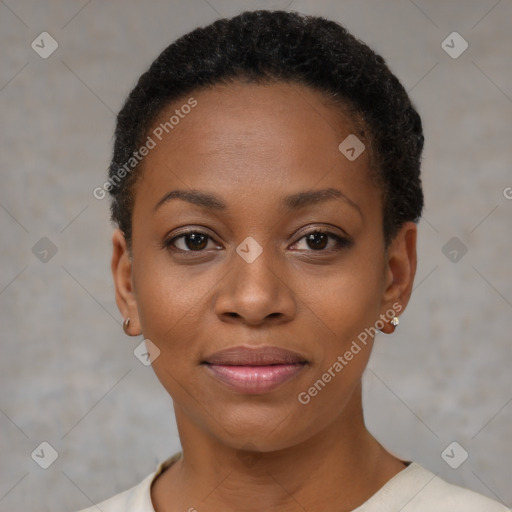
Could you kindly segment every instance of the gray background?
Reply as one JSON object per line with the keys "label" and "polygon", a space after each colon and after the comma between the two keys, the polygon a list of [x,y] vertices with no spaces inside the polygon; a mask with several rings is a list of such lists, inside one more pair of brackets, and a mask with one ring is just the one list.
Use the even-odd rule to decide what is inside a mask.
{"label": "gray background", "polygon": [[[195,27],[249,8],[283,8],[327,16],[339,21],[384,56],[409,91],[422,116],[426,135],[423,171],[426,209],[419,226],[419,265],[413,298],[394,336],[379,336],[365,378],[365,406],[369,428],[384,445],[401,457],[421,463],[440,476],[512,505],[512,390],[510,334],[512,330],[512,199],[511,143],[512,99],[511,32],[512,0],[450,1],[230,1],[226,0],[156,1],[4,1],[0,3],[0,98],[2,131],[0,209],[1,250],[0,285],[1,336],[0,459],[0,511],[67,511],[82,508],[136,484],[179,447],[171,401],[150,370],[134,358],[133,351],[143,338],[125,338],[110,276],[110,227],[107,200],[97,201],[91,191],[104,182],[110,154],[115,113],[141,73],[170,41]],[[455,440],[470,454],[458,470],[447,466],[440,453]],[[58,451],[58,459],[45,471],[30,456],[42,441],[47,441]],[[30,46],[42,31],[48,31],[60,45],[48,59],[42,59]],[[470,47],[455,60],[440,45],[453,30],[459,32]],[[58,252],[44,263],[32,249],[43,236],[51,240]],[[458,262],[444,246],[454,236],[469,249]]]}

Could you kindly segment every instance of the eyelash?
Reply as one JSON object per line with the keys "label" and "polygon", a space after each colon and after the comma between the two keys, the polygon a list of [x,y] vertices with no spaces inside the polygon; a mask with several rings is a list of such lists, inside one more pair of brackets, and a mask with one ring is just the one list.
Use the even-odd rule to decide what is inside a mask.
{"label": "eyelash", "polygon": [[[308,251],[311,253],[329,253],[335,251],[339,251],[352,245],[352,241],[347,238],[342,237],[332,232],[326,230],[316,229],[306,233],[298,240],[294,244],[296,244],[308,236],[314,234],[323,234],[328,236],[336,241],[336,248],[315,250],[311,249]],[[205,249],[195,251],[191,250],[183,250],[175,247],[173,243],[177,240],[191,234],[197,234],[205,236],[211,240],[215,240],[208,233],[197,229],[189,229],[191,230],[184,231],[178,235],[164,241],[162,245],[165,248],[177,251],[183,253],[202,253],[206,251]]]}

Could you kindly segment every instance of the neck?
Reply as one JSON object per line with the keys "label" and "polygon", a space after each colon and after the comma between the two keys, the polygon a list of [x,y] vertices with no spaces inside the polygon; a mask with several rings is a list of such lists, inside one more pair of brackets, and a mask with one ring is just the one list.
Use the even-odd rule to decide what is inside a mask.
{"label": "neck", "polygon": [[340,512],[353,510],[363,503],[391,478],[406,466],[386,451],[365,428],[361,404],[361,386],[359,385],[351,400],[337,418],[323,430],[293,446],[270,451],[258,452],[243,444],[244,449],[234,448],[205,433],[199,426],[188,420],[187,416],[175,405],[176,417],[184,456],[157,479],[151,491],[156,512],[170,512],[176,510],[206,510],[213,512],[243,510],[249,512],[269,511],[294,512],[301,510],[333,510],[333,503]]}

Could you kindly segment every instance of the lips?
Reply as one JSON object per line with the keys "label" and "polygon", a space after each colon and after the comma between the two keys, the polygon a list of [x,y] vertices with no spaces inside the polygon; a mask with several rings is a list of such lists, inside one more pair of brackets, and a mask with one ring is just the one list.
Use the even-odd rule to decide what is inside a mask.
{"label": "lips", "polygon": [[307,364],[307,360],[299,354],[279,347],[273,346],[252,348],[244,346],[226,349],[208,356],[202,363],[210,375],[233,391],[248,394],[257,394],[268,393],[297,375]]}
{"label": "lips", "polygon": [[308,361],[297,353],[276,346],[258,347],[239,346],[226,349],[215,353],[207,357],[204,362],[213,365],[248,366],[260,366],[294,364],[304,363]]}

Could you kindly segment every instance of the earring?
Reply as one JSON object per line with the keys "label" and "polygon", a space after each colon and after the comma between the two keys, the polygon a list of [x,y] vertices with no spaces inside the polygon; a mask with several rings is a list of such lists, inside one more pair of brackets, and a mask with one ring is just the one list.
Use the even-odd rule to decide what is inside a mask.
{"label": "earring", "polygon": [[399,322],[399,321],[398,317],[395,316],[390,320],[389,325],[390,332],[388,333],[390,334],[394,333],[396,326],[398,326]]}
{"label": "earring", "polygon": [[128,331],[129,324],[130,322],[130,318],[125,318],[123,322],[123,329],[126,335],[130,335]]}

